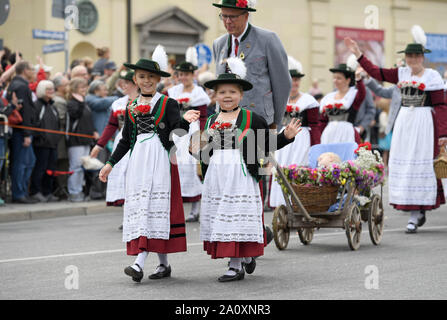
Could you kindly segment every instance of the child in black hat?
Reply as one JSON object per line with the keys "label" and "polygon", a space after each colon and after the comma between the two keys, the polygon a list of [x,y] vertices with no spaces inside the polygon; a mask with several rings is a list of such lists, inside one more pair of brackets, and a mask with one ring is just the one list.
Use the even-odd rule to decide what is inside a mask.
{"label": "child in black hat", "polygon": [[129,68],[135,70],[134,80],[141,91],[140,96],[127,106],[122,138],[116,149],[100,173],[100,178],[104,183],[113,168],[130,149],[129,163],[127,168],[123,226],[123,241],[127,243],[127,255],[137,255],[135,263],[124,270],[126,275],[131,276],[134,281],[140,282],[143,277],[144,263],[149,252],[157,252],[160,263],[155,272],[148,277],[151,279],[159,279],[170,276],[171,270],[166,254],[170,253],[186,251],[186,240],[184,214],[177,167],[174,163],[175,152],[170,152],[174,145],[169,136],[174,130],[180,137],[189,131],[189,124],[199,119],[199,111],[190,110],[181,117],[178,104],[175,100],[158,93],[156,89],[161,77],[167,77],[171,75],[163,70],[167,63],[167,57],[162,47],[158,47],[154,53],[153,60],[141,59],[135,64],[124,64]]}
{"label": "child in black hat", "polygon": [[255,113],[238,106],[244,91],[251,90],[252,84],[244,79],[246,69],[243,62],[237,58],[230,58],[227,62],[232,73],[221,74],[216,80],[206,82],[205,87],[215,90],[220,112],[209,117],[205,129],[207,145],[200,149],[195,141],[191,144],[190,151],[200,159],[204,178],[200,219],[201,239],[204,243],[204,249],[213,259],[230,257],[229,270],[217,280],[223,282],[244,279],[245,271],[249,274],[253,273],[256,265],[255,257],[263,255],[264,247],[266,242],[263,227],[263,207],[261,189],[259,183],[262,175],[263,151],[275,151],[276,145],[270,146],[269,137],[273,137],[279,148],[291,143],[300,130],[299,120],[293,120],[281,134],[270,136],[266,121]]}

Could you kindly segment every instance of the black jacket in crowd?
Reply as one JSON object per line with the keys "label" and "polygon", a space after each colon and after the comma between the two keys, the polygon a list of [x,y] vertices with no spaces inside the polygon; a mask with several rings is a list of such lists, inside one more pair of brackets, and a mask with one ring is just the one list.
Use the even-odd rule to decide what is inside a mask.
{"label": "black jacket in crowd", "polygon": [[[53,99],[48,102],[42,99],[38,99],[35,103],[36,111],[37,115],[36,122],[36,127],[44,129],[59,131],[59,115],[57,110],[54,105]],[[33,146],[36,147],[47,148],[51,148],[56,149],[60,140],[62,136],[58,134],[52,133],[35,131],[34,135]]]}
{"label": "black jacket in crowd", "polygon": [[[67,104],[67,120],[66,118],[67,126],[66,131],[69,132],[78,133],[87,135],[91,135],[95,132],[95,128],[93,123],[92,114],[90,109],[85,101],[83,102],[79,101],[75,98],[71,98]],[[67,136],[67,147],[87,145],[91,145],[94,144],[94,140],[90,138],[79,137],[75,136]]]}
{"label": "black jacket in crowd", "polygon": [[[251,111],[252,118],[250,127],[251,131],[242,142],[239,146],[237,142],[234,142],[233,149],[239,149],[242,154],[242,157],[247,167],[249,173],[258,183],[263,175],[260,169],[268,163],[266,161],[268,154],[282,148],[295,140],[295,138],[289,140],[285,136],[283,131],[278,134],[273,134],[270,130],[268,125],[264,118]],[[200,155],[193,155],[197,158],[200,158],[203,177],[205,177],[209,162],[213,154],[213,150],[217,148],[222,149],[221,141],[213,141],[213,137],[209,137],[207,145],[200,151]],[[236,127],[242,131],[243,111],[241,110],[236,121]],[[214,114],[209,118],[208,122],[210,127],[216,120],[219,114]],[[269,141],[272,138],[276,139],[276,143],[271,146]],[[260,159],[264,159],[265,161],[262,165]]]}
{"label": "black jacket in crowd", "polygon": [[[19,111],[24,121],[19,125],[33,127],[35,126],[36,115],[35,106],[32,99],[32,92],[30,88],[27,80],[20,76],[15,76],[12,80],[8,88],[7,95],[8,102],[12,100],[12,93],[15,92],[18,99],[23,101],[22,102],[23,107]],[[26,137],[33,135],[33,132],[28,130],[14,128],[14,131],[23,131],[23,136]]]}
{"label": "black jacket in crowd", "polygon": [[[159,124],[156,130],[157,134],[160,139],[163,146],[170,154],[175,154],[174,144],[171,137],[170,139],[171,132],[177,129],[182,129],[175,132],[177,136],[182,136],[188,133],[189,129],[189,124],[180,114],[180,108],[176,100],[168,97],[164,116],[162,120]],[[133,121],[129,116],[129,110],[127,107],[124,125],[122,133],[122,138],[118,144],[114,152],[111,156],[108,162],[113,166],[121,160],[121,159],[128,151],[133,149],[138,134],[143,133],[138,130],[139,117],[133,117]],[[154,117],[160,107],[161,97],[155,105],[149,116]]]}
{"label": "black jacket in crowd", "polygon": [[[13,104],[9,103],[9,104],[5,106],[3,103],[2,99],[0,97],[0,114],[2,114],[6,116],[7,118],[11,114],[16,107]],[[4,137],[6,135],[5,130],[5,126],[4,124],[0,124],[0,137]],[[0,119],[0,122],[3,122],[4,120],[5,119]]]}

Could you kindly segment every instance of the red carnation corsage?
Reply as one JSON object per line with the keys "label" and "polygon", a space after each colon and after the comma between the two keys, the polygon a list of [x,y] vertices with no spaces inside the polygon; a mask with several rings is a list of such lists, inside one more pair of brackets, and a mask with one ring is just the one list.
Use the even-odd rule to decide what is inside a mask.
{"label": "red carnation corsage", "polygon": [[228,129],[230,129],[232,126],[232,124],[227,122],[222,123],[218,122],[214,122],[210,127],[210,129],[222,131]]}
{"label": "red carnation corsage", "polygon": [[133,109],[134,113],[138,115],[143,115],[149,113],[151,110],[151,106],[149,105],[139,105]]}
{"label": "red carnation corsage", "polygon": [[122,110],[117,110],[114,112],[113,113],[113,117],[114,117],[118,118],[117,117],[125,115],[125,111],[127,110],[124,109],[120,109]]}
{"label": "red carnation corsage", "polygon": [[418,87],[419,90],[424,91],[426,87],[424,83],[421,83]]}
{"label": "red carnation corsage", "polygon": [[335,107],[331,104],[329,104],[327,105],[322,109],[326,112],[327,110],[331,110]]}
{"label": "red carnation corsage", "polygon": [[177,100],[179,104],[186,104],[191,100],[188,98],[182,98]]}

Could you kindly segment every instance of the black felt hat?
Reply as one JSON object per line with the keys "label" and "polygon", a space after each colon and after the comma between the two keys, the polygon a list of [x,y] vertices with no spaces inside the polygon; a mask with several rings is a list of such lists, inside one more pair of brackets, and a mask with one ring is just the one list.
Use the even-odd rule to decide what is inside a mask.
{"label": "black felt hat", "polygon": [[154,61],[147,59],[141,58],[136,64],[132,64],[124,63],[124,64],[127,68],[135,70],[142,70],[149,71],[149,72],[157,74],[163,77],[169,77],[172,75],[169,73],[161,70],[159,64],[155,61]]}
{"label": "black felt hat", "polygon": [[420,54],[431,53],[431,50],[425,48],[422,44],[416,43],[410,43],[412,44],[408,44],[405,50],[397,52],[397,53],[414,54]]}
{"label": "black felt hat", "polygon": [[254,12],[257,10],[249,6],[249,1],[245,0],[222,0],[220,4],[218,3],[213,3],[213,6],[220,8],[227,8],[245,10],[245,11]]}
{"label": "black felt hat", "polygon": [[223,84],[237,84],[241,86],[243,90],[244,91],[248,91],[252,89],[253,85],[249,82],[241,78],[236,74],[228,73],[222,73],[224,74],[220,74],[216,80],[212,80],[204,83],[204,86],[209,89],[214,89],[216,85]]}
{"label": "black felt hat", "polygon": [[119,78],[122,79],[129,81],[134,82],[133,79],[135,72],[132,70],[125,70],[120,73]]}
{"label": "black felt hat", "polygon": [[176,71],[189,72],[193,72],[198,69],[198,67],[193,65],[192,63],[188,62],[185,61],[177,65],[175,68]]}

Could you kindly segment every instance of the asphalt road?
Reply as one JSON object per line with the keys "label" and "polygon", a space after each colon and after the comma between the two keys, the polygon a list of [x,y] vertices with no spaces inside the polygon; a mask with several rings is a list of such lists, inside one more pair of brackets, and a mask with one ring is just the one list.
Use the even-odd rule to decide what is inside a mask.
{"label": "asphalt road", "polygon": [[[126,255],[118,227],[121,223],[122,215],[120,209],[106,209],[111,212],[94,215],[8,223],[0,224],[0,299],[192,299],[245,300],[282,299],[447,299],[447,207],[443,207],[427,215],[427,223],[415,234],[409,235],[404,233],[408,215],[394,210],[386,205],[385,232],[382,243],[378,246],[372,245],[365,223],[360,249],[354,252],[349,249],[345,233],[342,229],[317,230],[311,245],[303,246],[294,232],[286,250],[279,252],[273,241],[265,250],[265,255],[258,259],[255,273],[238,282],[220,283],[216,279],[226,271],[228,260],[213,260],[203,251],[199,236],[199,223],[187,223],[188,252],[168,255],[172,271],[172,278],[155,281],[146,278],[158,264],[157,256],[150,253],[145,268],[145,277],[139,285],[123,274],[123,268],[133,263],[134,258]],[[271,226],[272,212],[265,212],[265,222]],[[185,213],[190,212],[186,203]]]}

